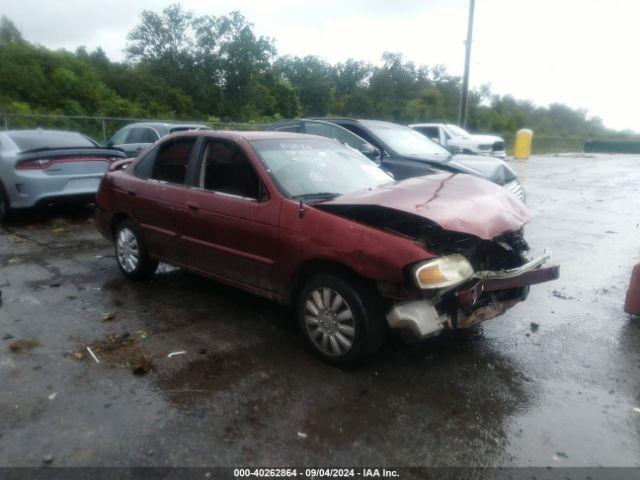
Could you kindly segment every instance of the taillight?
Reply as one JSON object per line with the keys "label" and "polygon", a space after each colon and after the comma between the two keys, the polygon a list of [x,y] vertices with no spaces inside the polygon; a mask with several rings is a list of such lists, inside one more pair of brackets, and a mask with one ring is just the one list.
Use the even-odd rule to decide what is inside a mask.
{"label": "taillight", "polygon": [[16,165],[15,168],[20,170],[41,169],[46,169],[55,164],[60,163],[70,163],[97,162],[101,162],[109,164],[113,162],[108,158],[102,157],[72,157],[70,158],[37,159],[20,160]]}
{"label": "taillight", "polygon": [[27,160],[19,161],[16,165],[16,169],[24,170],[31,169],[45,169],[51,164],[51,160],[47,159],[36,159],[34,160]]}

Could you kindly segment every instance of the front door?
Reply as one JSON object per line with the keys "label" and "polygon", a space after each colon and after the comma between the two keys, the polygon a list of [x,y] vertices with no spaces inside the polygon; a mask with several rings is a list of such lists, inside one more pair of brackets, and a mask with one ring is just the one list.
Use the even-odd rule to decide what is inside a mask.
{"label": "front door", "polygon": [[183,234],[188,264],[192,268],[233,283],[267,292],[273,291],[273,273],[277,247],[277,229],[280,205],[279,198],[269,198],[253,165],[241,146],[227,140],[207,138],[200,149],[202,155],[196,178],[196,186],[188,190],[186,199],[187,211],[184,221]]}

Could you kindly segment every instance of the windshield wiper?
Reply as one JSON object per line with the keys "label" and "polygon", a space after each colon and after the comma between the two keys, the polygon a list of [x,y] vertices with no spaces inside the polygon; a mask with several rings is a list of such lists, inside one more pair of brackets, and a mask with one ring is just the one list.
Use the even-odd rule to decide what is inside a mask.
{"label": "windshield wiper", "polygon": [[323,200],[328,199],[332,199],[337,197],[341,195],[340,193],[330,192],[315,192],[313,193],[307,193],[293,196],[294,199],[302,200],[315,199]]}

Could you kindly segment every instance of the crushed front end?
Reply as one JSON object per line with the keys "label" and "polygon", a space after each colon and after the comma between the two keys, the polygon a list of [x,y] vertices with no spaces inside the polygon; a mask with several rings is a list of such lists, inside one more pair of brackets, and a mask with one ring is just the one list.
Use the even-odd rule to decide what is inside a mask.
{"label": "crushed front end", "polygon": [[526,298],[531,285],[557,279],[559,275],[559,266],[544,266],[550,256],[546,254],[533,259],[524,256],[529,247],[520,232],[512,232],[490,240],[483,240],[473,236],[452,232],[431,230],[430,234],[419,239],[426,249],[436,254],[435,258],[407,267],[407,289],[399,300],[397,293],[391,295],[396,298],[387,315],[387,320],[391,329],[400,329],[418,339],[427,338],[438,334],[447,329],[463,329],[498,316]]}

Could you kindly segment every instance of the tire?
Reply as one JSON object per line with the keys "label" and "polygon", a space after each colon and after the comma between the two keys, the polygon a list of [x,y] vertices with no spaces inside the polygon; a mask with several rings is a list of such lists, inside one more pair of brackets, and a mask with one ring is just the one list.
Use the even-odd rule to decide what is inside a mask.
{"label": "tire", "polygon": [[5,192],[0,188],[0,223],[10,220],[12,215],[12,211],[10,206],[10,202]]}
{"label": "tire", "polygon": [[387,335],[388,326],[382,314],[381,299],[375,290],[356,277],[340,277],[328,274],[320,274],[313,277],[304,285],[296,301],[296,309],[299,325],[310,348],[326,362],[341,366],[353,365],[378,351],[383,345]]}
{"label": "tire", "polygon": [[118,224],[115,230],[115,250],[116,258],[119,268],[125,277],[135,280],[140,280],[145,279],[154,274],[158,266],[158,261],[150,257],[137,228],[131,220],[125,220]]}

